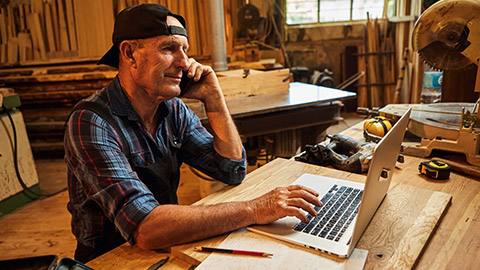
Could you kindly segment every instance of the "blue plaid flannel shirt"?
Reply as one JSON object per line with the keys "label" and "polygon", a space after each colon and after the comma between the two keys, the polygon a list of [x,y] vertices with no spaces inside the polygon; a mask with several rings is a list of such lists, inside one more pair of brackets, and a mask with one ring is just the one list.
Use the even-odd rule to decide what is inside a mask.
{"label": "blue plaid flannel shirt", "polygon": [[[71,224],[73,233],[79,242],[86,246],[93,246],[94,240],[102,236],[103,228],[110,228],[110,221],[126,240],[134,245],[133,232],[146,215],[159,205],[150,191],[139,179],[124,155],[120,138],[114,129],[107,122],[91,111],[82,109],[72,113],[65,130],[65,159],[68,171],[68,186],[70,200],[67,207],[72,216]],[[168,136],[164,119],[167,114],[172,114],[181,142],[180,157],[182,161],[216,179],[228,184],[240,184],[246,174],[245,149],[241,160],[234,160],[222,157],[214,151],[212,135],[207,132],[196,115],[178,97],[159,104],[160,121],[154,138],[148,131],[123,92],[117,77],[110,85],[88,98],[88,100],[100,103],[108,108],[124,133],[131,150],[131,158],[137,165],[146,166],[164,157],[168,150]],[[100,93],[106,91],[107,102],[99,98]]]}

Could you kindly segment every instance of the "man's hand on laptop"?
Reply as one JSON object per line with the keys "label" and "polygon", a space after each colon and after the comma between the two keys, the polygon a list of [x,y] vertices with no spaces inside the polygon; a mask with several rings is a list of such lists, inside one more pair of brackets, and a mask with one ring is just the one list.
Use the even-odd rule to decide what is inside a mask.
{"label": "man's hand on laptop", "polygon": [[293,185],[285,187],[278,187],[260,197],[255,199],[250,202],[254,212],[255,224],[267,224],[287,216],[295,216],[304,222],[308,221],[305,211],[309,213],[313,216],[317,215],[314,206],[321,206],[322,204],[318,198],[318,193],[313,190],[303,186],[297,185]]}

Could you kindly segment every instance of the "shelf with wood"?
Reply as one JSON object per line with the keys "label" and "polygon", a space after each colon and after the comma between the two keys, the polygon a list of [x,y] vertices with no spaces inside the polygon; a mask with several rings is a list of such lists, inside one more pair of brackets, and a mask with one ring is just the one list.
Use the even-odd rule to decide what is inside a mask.
{"label": "shelf with wood", "polygon": [[[119,0],[34,0],[26,1],[14,0],[0,7],[0,68],[47,64],[69,61],[76,61],[84,59],[93,59],[97,60],[110,48],[115,15],[128,6],[150,3],[161,4],[168,7],[172,12],[182,15],[185,19],[189,38],[190,48],[188,54],[192,56],[199,55],[210,55],[210,27],[208,1],[200,0]],[[233,44],[233,31],[231,9],[231,0],[224,0],[226,38],[227,42],[227,52],[231,53]]]}

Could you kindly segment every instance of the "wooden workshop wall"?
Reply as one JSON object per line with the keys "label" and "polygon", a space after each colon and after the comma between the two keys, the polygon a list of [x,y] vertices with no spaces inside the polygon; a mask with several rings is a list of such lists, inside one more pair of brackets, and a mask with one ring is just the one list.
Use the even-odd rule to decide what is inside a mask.
{"label": "wooden workshop wall", "polygon": [[[11,0],[9,4],[0,8],[0,63],[4,66],[10,66],[47,63],[52,62],[66,62],[74,60],[95,60],[102,56],[110,47],[115,15],[126,7],[146,3],[155,3],[165,5],[175,13],[180,14],[185,17],[189,36],[190,48],[189,55],[210,55],[210,37],[208,1],[203,0],[50,0]],[[232,51],[233,44],[232,7],[231,0],[224,0],[227,53]]]}

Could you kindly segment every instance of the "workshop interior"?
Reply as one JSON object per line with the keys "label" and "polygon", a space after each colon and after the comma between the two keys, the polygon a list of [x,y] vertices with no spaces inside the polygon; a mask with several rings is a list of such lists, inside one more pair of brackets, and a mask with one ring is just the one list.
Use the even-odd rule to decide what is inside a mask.
{"label": "workshop interior", "polygon": [[[0,0],[0,269],[95,269],[100,264],[84,265],[73,260],[76,243],[70,229],[70,216],[66,208],[68,200],[66,167],[64,160],[64,125],[76,103],[108,85],[117,74],[117,68],[95,64],[111,46],[114,21],[117,14],[127,7],[147,3],[161,4],[185,18],[189,39],[188,56],[214,69],[247,155],[248,175],[278,159],[366,176],[376,146],[407,110],[412,108],[406,134],[397,161],[410,166],[401,170],[410,172],[425,189],[434,184],[438,191],[447,192],[440,185],[453,183],[459,174],[477,187],[480,176],[480,0],[146,0]],[[177,192],[180,204],[192,204],[227,187],[223,184],[184,164],[181,168],[180,188]],[[206,129],[211,130],[201,101],[182,98],[186,105],[197,114]],[[411,267],[423,263],[421,251]],[[473,267],[474,262],[464,261],[464,268]],[[189,260],[182,269],[193,269]],[[365,268],[376,268],[370,264],[367,256]],[[443,216],[453,215],[451,207]],[[480,233],[477,225],[472,237]]]}

